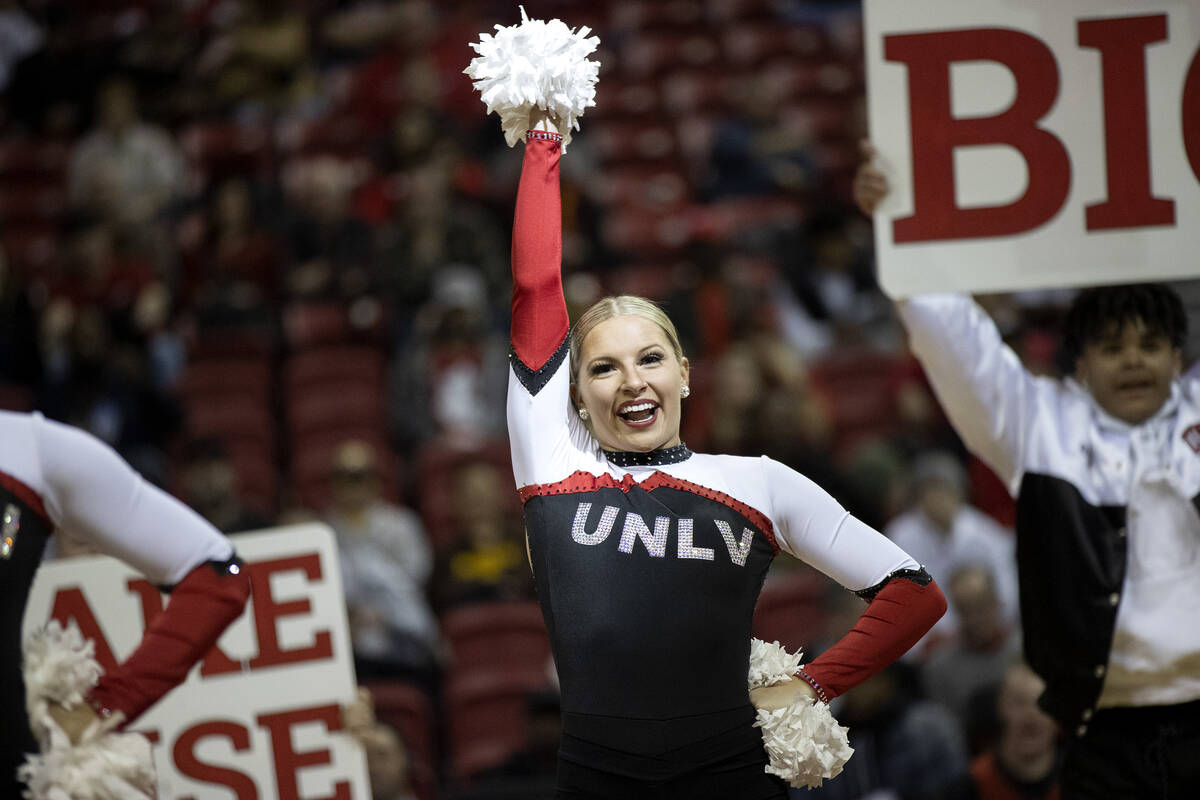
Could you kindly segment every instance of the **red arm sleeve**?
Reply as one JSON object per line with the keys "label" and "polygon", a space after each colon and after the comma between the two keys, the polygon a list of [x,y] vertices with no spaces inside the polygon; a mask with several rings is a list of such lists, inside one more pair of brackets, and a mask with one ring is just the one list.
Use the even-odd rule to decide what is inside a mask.
{"label": "red arm sleeve", "polygon": [[224,563],[205,563],[194,568],[174,588],[167,606],[149,625],[140,644],[125,662],[112,672],[103,676],[88,697],[89,703],[103,716],[120,710],[125,716],[125,724],[131,723],[151,705],[184,680],[191,667],[211,649],[227,626],[241,614],[250,592],[249,576],[236,560]]}
{"label": "red arm sleeve", "polygon": [[512,251],[512,263],[514,283],[511,336],[514,354],[525,367],[536,371],[544,365],[562,344],[570,328],[561,279],[562,228],[559,180],[560,135],[534,130],[527,135],[523,165],[515,209]]}
{"label": "red arm sleeve", "polygon": [[874,597],[855,625],[843,638],[812,662],[804,666],[801,676],[817,684],[829,700],[865,681],[907,652],[933,625],[946,612],[947,602],[935,581],[923,586],[902,577],[893,577]]}

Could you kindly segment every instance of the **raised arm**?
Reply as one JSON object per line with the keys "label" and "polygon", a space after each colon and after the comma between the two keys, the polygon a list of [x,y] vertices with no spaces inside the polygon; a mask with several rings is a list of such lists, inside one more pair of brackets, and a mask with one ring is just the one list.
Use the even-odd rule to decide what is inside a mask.
{"label": "raised arm", "polygon": [[[562,137],[556,132],[532,128],[527,134],[524,158],[515,211],[512,249],[513,291],[511,336],[515,369],[518,364],[526,370],[535,373],[544,368],[566,340],[569,324],[561,278],[562,232],[559,163]],[[532,394],[538,391],[537,381],[521,380]]]}
{"label": "raised arm", "polygon": [[230,542],[195,512],[147,482],[106,445],[80,430],[38,419],[35,436],[46,492],[46,506],[54,521],[102,551],[123,560],[172,593],[165,610],[148,625],[141,643],[123,664],[103,676],[87,700],[101,716],[120,711],[127,725],[185,678],[192,665],[210,650],[226,627],[241,614],[250,590],[248,577],[242,569]]}
{"label": "raised arm", "polygon": [[993,320],[969,297],[961,295],[927,295],[897,302],[897,310],[909,333],[910,346],[927,373],[941,406],[968,448],[992,468],[1015,495],[1024,467],[1039,397],[1054,386],[1047,381],[1043,387],[1023,366],[1017,356],[1002,340]]}
{"label": "raised arm", "polygon": [[[946,413],[969,449],[987,463],[1014,493],[1020,479],[1040,385],[1023,367],[1017,357],[1003,342],[993,322],[970,297],[957,295],[929,295],[897,301],[897,310],[908,331],[913,352],[921,362]],[[875,149],[867,140],[860,145],[864,159],[856,174],[853,193],[860,210],[870,216],[890,190],[886,176],[874,163]]]}
{"label": "raised arm", "polygon": [[535,126],[528,133],[514,220],[512,263],[514,284],[507,417],[514,475],[518,488],[555,480],[570,472],[578,453],[588,447],[588,433],[572,410],[569,397],[570,380],[568,350],[569,321],[561,282],[561,207],[559,183],[560,137],[548,122],[549,131]]}

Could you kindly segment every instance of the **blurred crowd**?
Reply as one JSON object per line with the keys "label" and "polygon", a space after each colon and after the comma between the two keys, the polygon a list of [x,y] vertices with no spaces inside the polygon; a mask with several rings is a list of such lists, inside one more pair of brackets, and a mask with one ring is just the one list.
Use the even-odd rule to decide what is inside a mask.
{"label": "blurred crowd", "polygon": [[[454,703],[478,703],[449,630],[470,627],[464,612],[486,605],[529,608],[533,598],[504,432],[511,211],[520,163],[462,74],[480,32],[518,20],[515,2],[413,0],[0,0],[0,407],[39,411],[93,432],[228,533],[317,518],[337,531],[360,681],[375,686],[379,720],[392,708],[400,735],[368,714],[359,719],[380,798],[538,796],[553,768],[556,714],[549,663],[533,665],[530,679],[504,686],[524,725],[513,743],[465,756]],[[677,323],[694,372],[683,437],[694,450],[771,456],[809,475],[862,519],[893,536],[946,586],[952,611],[905,661],[847,696],[838,710],[858,751],[845,775],[814,794],[832,797],[968,797],[970,776],[997,769],[1052,783],[1056,736],[1034,704],[1038,679],[1019,666],[1011,506],[1006,490],[953,436],[873,276],[870,222],[851,208],[850,186],[865,128],[861,8],[851,0],[526,0],[528,15],[590,26],[601,37],[599,94],[564,158],[564,279],[572,312],[611,292],[659,299]],[[1059,374],[1057,325],[1069,294],[1047,292],[982,298],[1030,370]],[[813,575],[780,562],[764,590],[809,627],[793,645],[833,639],[858,612],[848,592],[812,591]]]}

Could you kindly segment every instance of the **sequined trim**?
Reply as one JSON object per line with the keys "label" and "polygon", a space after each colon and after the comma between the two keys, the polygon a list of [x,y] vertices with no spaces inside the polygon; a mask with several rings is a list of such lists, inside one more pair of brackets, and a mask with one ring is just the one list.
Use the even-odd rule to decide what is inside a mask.
{"label": "sequined trim", "polygon": [[564,138],[562,134],[538,129],[531,129],[526,132],[525,136],[527,140],[545,140],[557,142],[562,142]]}
{"label": "sequined trim", "polygon": [[932,582],[932,577],[922,566],[919,570],[905,569],[897,570],[875,585],[855,592],[855,594],[870,603],[875,597],[892,579],[897,578],[908,580],[920,586],[925,586]]}
{"label": "sequined trim", "polygon": [[829,698],[821,685],[803,670],[799,670],[796,674],[797,677],[806,682],[814,691],[821,702],[825,704],[829,704]]}
{"label": "sequined trim", "polygon": [[[219,576],[237,575],[244,569],[243,562],[235,551],[229,559],[223,561],[217,560],[210,560],[205,563]],[[176,584],[160,585],[157,588],[164,593],[170,593],[175,588]]]}
{"label": "sequined trim", "polygon": [[724,493],[657,471],[641,482],[636,481],[628,473],[619,481],[607,474],[597,476],[580,469],[561,481],[550,484],[531,484],[519,489],[519,495],[523,504],[536,497],[543,496],[586,493],[605,488],[615,488],[627,493],[636,486],[648,492],[660,487],[673,489],[697,495],[724,505],[740,514],[765,535],[775,555],[780,551],[770,519],[760,511]]}
{"label": "sequined trim", "polygon": [[609,451],[603,450],[605,457],[614,464],[621,467],[642,466],[658,466],[681,462],[687,459],[693,454],[684,442],[673,447],[644,452]]}
{"label": "sequined trim", "polygon": [[570,337],[568,335],[546,362],[539,369],[535,370],[523,363],[517,355],[514,349],[510,348],[509,361],[517,378],[524,388],[532,395],[537,395],[555,373],[568,353]]}

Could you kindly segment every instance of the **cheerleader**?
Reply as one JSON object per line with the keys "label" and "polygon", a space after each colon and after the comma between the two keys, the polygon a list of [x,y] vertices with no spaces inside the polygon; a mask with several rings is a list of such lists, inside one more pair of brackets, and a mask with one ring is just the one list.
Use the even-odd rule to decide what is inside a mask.
{"label": "cheerleader", "polygon": [[[786,784],[766,770],[768,761],[755,713],[813,700],[825,704],[897,659],[945,613],[944,595],[923,568],[889,540],[852,516],[815,483],[772,459],[693,453],[680,438],[680,413],[689,393],[690,367],[669,317],[644,297],[607,297],[589,308],[570,329],[561,283],[560,134],[556,120],[539,117],[527,133],[514,223],[511,352],[507,413],[514,473],[524,508],[531,563],[561,682],[563,721],[557,796],[564,798],[785,798]],[[807,562],[869,603],[851,632],[785,683],[747,692],[753,610],[768,567],[780,550]]]}
{"label": "cheerleader", "polygon": [[17,770],[28,754],[39,751],[26,714],[25,686],[21,670],[21,629],[28,593],[49,537],[60,527],[96,549],[125,561],[172,593],[166,608],[148,627],[141,643],[122,665],[101,677],[84,702],[72,708],[51,704],[48,711],[59,729],[74,743],[98,730],[122,729],[185,678],[191,666],[212,647],[223,630],[241,613],[249,593],[249,582],[228,540],[190,509],[142,479],[113,450],[83,431],[44,419],[40,414],[0,413],[0,499],[3,527],[0,537],[0,753],[0,797],[22,797]]}

